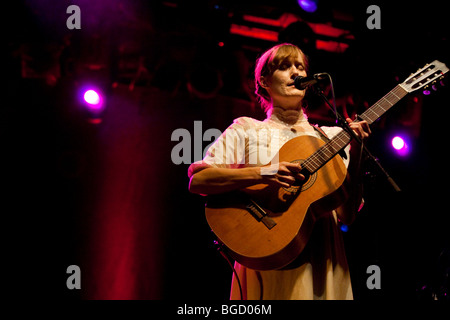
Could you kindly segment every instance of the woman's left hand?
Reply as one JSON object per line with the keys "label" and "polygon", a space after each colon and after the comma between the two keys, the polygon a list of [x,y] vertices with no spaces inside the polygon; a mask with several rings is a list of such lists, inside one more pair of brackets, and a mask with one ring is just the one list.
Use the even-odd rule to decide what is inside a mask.
{"label": "woman's left hand", "polygon": [[350,128],[363,140],[367,139],[370,135],[371,134],[371,130],[369,124],[364,120],[358,122],[354,122],[349,118],[346,119],[346,120],[349,124]]}

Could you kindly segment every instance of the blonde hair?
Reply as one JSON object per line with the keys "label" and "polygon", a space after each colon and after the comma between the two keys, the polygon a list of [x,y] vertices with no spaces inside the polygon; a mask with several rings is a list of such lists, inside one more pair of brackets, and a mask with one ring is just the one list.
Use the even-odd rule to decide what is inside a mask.
{"label": "blonde hair", "polygon": [[262,108],[267,112],[271,105],[271,98],[266,89],[261,85],[260,80],[261,76],[266,77],[271,76],[284,60],[288,58],[288,57],[301,55],[305,65],[306,72],[308,72],[308,59],[301,49],[294,45],[289,43],[284,43],[275,46],[263,53],[256,61],[255,74],[255,93]]}

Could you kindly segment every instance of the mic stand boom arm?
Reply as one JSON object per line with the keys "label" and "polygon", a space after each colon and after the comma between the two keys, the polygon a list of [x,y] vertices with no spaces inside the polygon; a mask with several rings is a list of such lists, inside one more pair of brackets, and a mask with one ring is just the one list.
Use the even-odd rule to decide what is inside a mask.
{"label": "mic stand boom arm", "polygon": [[[335,115],[339,126],[340,126],[350,134],[352,138],[356,140],[362,147],[368,158],[372,160],[376,164],[379,169],[384,175],[393,188],[396,193],[402,191],[393,179],[383,167],[380,163],[378,159],[374,156],[372,154],[362,141],[360,137],[351,129],[348,122],[344,118],[331,104],[320,88],[316,88],[316,91],[318,94],[325,102]],[[359,119],[358,115],[356,119]]]}

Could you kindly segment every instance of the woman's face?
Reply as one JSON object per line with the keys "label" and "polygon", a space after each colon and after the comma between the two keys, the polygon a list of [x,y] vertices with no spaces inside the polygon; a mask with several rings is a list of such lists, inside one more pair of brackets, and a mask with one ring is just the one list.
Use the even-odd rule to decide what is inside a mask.
{"label": "woman's face", "polygon": [[299,54],[295,56],[290,56],[283,60],[271,76],[265,77],[263,80],[267,87],[265,87],[272,99],[273,106],[278,106],[286,108],[291,108],[293,107],[298,108],[301,106],[301,102],[305,95],[305,90],[299,90],[294,85],[294,79],[298,76],[306,77],[307,76],[303,59],[303,55]]}

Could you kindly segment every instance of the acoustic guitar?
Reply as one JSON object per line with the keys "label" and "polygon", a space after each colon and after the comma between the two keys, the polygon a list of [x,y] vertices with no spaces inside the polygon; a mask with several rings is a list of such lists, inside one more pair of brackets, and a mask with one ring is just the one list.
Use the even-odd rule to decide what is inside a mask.
{"label": "acoustic guitar", "polygon": [[[285,143],[274,158],[280,161],[299,162],[306,179],[287,188],[266,184],[260,184],[223,194],[208,196],[205,211],[207,222],[221,243],[227,247],[230,254],[240,264],[255,270],[267,270],[283,268],[295,259],[303,250],[308,240],[317,217],[316,213],[330,211],[341,205],[348,195],[342,186],[346,178],[347,170],[341,158],[335,155],[351,142],[351,135],[344,130],[327,142],[311,136],[300,136],[292,139]],[[360,115],[360,119],[365,120],[370,124],[374,122],[407,94],[441,80],[448,69],[445,64],[436,60],[419,70],[393,89],[372,106]]]}

